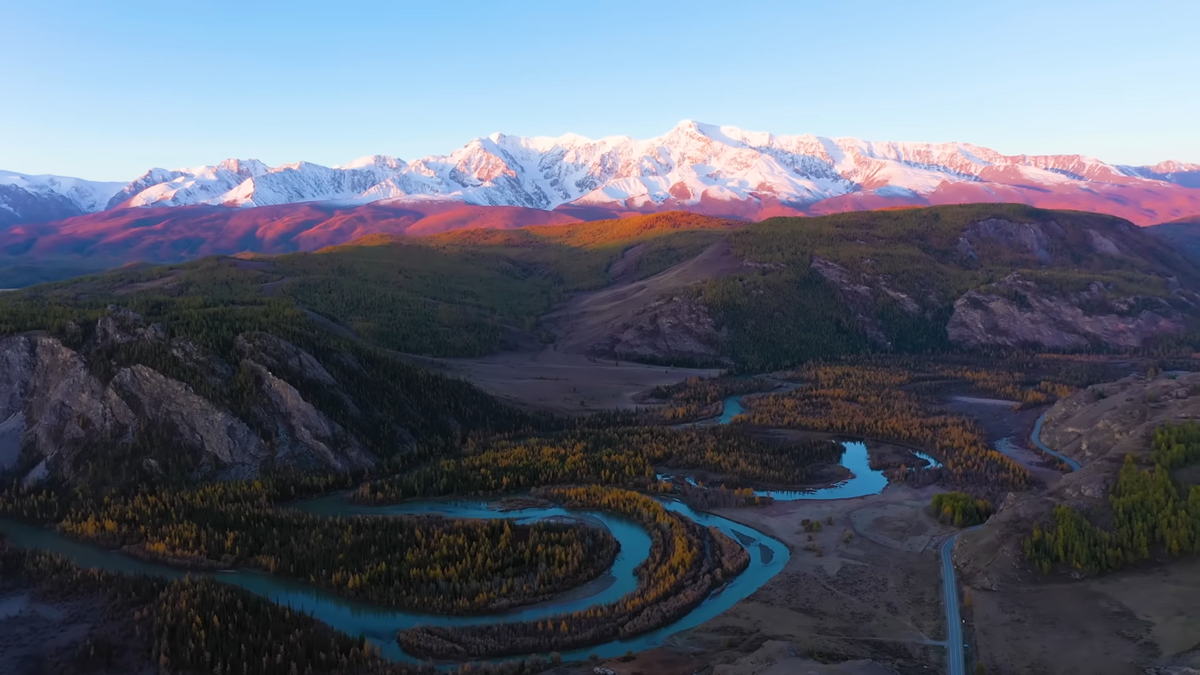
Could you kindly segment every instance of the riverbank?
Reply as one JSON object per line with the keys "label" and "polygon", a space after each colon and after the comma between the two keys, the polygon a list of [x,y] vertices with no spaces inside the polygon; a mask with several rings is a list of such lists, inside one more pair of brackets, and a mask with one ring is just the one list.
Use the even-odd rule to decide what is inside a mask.
{"label": "riverbank", "polygon": [[[933,486],[918,488],[893,483],[879,494],[839,500],[781,502],[755,509],[718,509],[720,515],[781,539],[793,553],[784,569],[754,594],[714,620],[682,636],[673,644],[677,652],[704,651],[710,663],[732,663],[766,640],[790,641],[800,654],[849,660],[864,659],[891,665],[902,672],[941,671],[946,663],[942,586],[939,572],[938,543],[952,531],[927,514],[929,501],[940,489]],[[820,530],[805,531],[804,521],[821,524]]]}
{"label": "riverbank", "polygon": [[[890,465],[900,456],[916,457],[933,466],[937,460],[912,450],[892,448],[891,459],[874,461],[866,443],[848,442],[841,464],[849,479],[816,490],[794,491],[794,500],[759,509],[722,510],[715,514],[700,513],[670,499],[664,504],[702,525],[711,525],[742,544],[750,556],[749,568],[677,621],[647,633],[565,652],[563,659],[609,658],[683,640],[681,633],[715,620],[715,630],[732,615],[742,616],[745,622],[758,622],[761,630],[788,626],[796,638],[828,645],[829,653],[921,665],[943,661],[944,634],[937,628],[940,614],[938,568],[931,542],[945,532],[924,513],[936,488],[915,489],[904,485],[888,485],[887,475],[872,464]],[[623,551],[605,583],[537,605],[490,616],[451,617],[413,614],[363,606],[300,584],[253,572],[217,573],[213,576],[309,614],[348,633],[364,635],[392,659],[411,660],[394,642],[396,631],[417,625],[452,627],[537,620],[618,600],[638,587],[634,571],[646,554],[630,544],[637,534],[618,536]],[[498,510],[496,501],[447,499],[423,500],[386,506],[348,504],[337,494],[290,505],[320,515],[439,515],[452,518],[510,518],[520,523],[565,518],[594,518],[615,533],[624,526],[611,513],[570,511],[530,502],[502,503],[508,509]],[[835,634],[817,631],[837,626]],[[725,626],[744,631],[745,626]]]}
{"label": "riverbank", "polygon": [[[312,586],[249,570],[211,572],[204,575],[243,588],[282,605],[292,607],[350,635],[363,635],[387,657],[399,661],[416,661],[402,652],[395,641],[396,631],[421,625],[465,626],[483,622],[503,623],[536,620],[615,601],[638,587],[634,570],[649,554],[650,540],[646,532],[634,523],[603,511],[572,511],[560,508],[497,512],[485,501],[430,500],[383,507],[370,507],[346,503],[338,494],[294,504],[321,515],[436,513],[449,517],[511,518],[519,522],[532,522],[547,518],[580,516],[601,521],[621,544],[621,551],[610,572],[615,581],[592,588],[595,592],[583,598],[569,592],[558,600],[487,616],[449,616],[404,612],[350,600]],[[750,594],[781,569],[790,555],[785,545],[761,533],[719,517],[694,511],[679,502],[667,502],[665,507],[706,527],[713,526],[732,538],[747,537],[768,548],[770,560],[760,547],[750,547],[750,568],[729,582],[720,593],[709,597],[677,621],[638,636],[564,653],[564,658],[584,660],[592,654],[608,657],[654,647],[673,633],[693,627],[722,612]],[[0,519],[0,528],[18,546],[56,552],[83,566],[124,573],[179,578],[184,573],[168,566],[141,560],[65,538],[59,533]]]}
{"label": "riverbank", "polygon": [[1109,491],[1128,454],[1141,463],[1147,461],[1155,428],[1196,418],[1200,410],[1200,375],[1162,375],[1150,378],[1139,375],[1092,387],[1056,404],[1045,417],[1039,441],[1083,465],[1079,471],[1067,473],[1046,492],[1017,494],[979,530],[965,534],[954,552],[963,586],[970,591],[975,654],[990,673],[1073,672],[1101,675],[1124,675],[1174,667],[1200,668],[1200,613],[1200,561],[1193,556],[1156,555],[1153,559],[1118,572],[1092,577],[1068,570],[1048,575],[1033,572],[1022,556],[1022,540],[1031,535],[1034,522],[1047,522],[1056,504],[1065,504],[1099,518],[1110,510]]}

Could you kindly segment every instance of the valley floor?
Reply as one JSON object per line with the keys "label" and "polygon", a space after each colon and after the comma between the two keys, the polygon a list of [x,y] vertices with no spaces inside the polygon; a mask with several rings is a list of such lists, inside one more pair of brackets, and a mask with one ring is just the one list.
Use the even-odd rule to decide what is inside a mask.
{"label": "valley floor", "polygon": [[112,611],[109,600],[100,594],[81,592],[68,597],[24,588],[4,588],[0,584],[0,672],[9,675],[49,675],[53,673],[74,672],[121,673],[131,675],[149,675],[157,671],[144,657],[143,650],[128,648],[142,642],[127,614]]}
{"label": "valley floor", "polygon": [[[944,667],[945,651],[941,644],[945,636],[937,546],[952,531],[927,515],[929,500],[939,489],[892,485],[879,495],[847,500],[779,502],[764,508],[717,509],[719,515],[741,522],[783,541],[793,552],[786,568],[754,594],[720,616],[692,630],[671,637],[663,648],[639,654],[629,662],[611,661],[603,665],[621,675],[691,673],[711,665],[713,675],[769,675],[803,672],[855,675],[895,672],[910,673],[939,672]],[[804,519],[822,522],[820,532],[805,532]],[[820,662],[858,661],[834,667]]]}
{"label": "valley floor", "polygon": [[[778,675],[802,672],[854,675],[945,672],[945,629],[937,548],[954,531],[928,515],[930,498],[945,488],[892,484],[881,494],[849,500],[782,502],[763,508],[719,509],[720,515],[752,526],[785,542],[793,552],[787,567],[756,593],[708,623],[671,638],[662,648],[639,654],[629,661],[603,664],[620,675],[709,672],[713,675]],[[987,673],[1109,675],[1145,673],[1148,665],[1200,667],[1200,562],[1194,559],[1147,566],[1084,581],[1039,581],[1006,585],[998,591],[960,586],[961,607],[966,624],[968,665],[983,664]],[[1046,490],[1061,480],[1063,473],[1024,446],[1033,424],[1044,408],[1014,410],[1010,402],[967,396],[949,388],[945,392],[946,408],[976,420],[989,441],[1030,470]],[[804,519],[823,522],[822,532],[805,532]]]}
{"label": "valley floor", "polygon": [[986,664],[989,673],[1052,673],[1056,675],[1130,675],[1146,672],[1144,664],[1166,662],[1200,668],[1200,561],[1192,559],[1081,581],[1035,583],[1004,587],[1000,592],[970,591],[973,601],[971,610],[978,660]]}
{"label": "valley floor", "polygon": [[524,408],[567,414],[582,414],[608,409],[630,409],[639,406],[633,397],[653,387],[679,382],[693,376],[714,377],[719,371],[711,370],[655,366],[615,360],[603,360],[581,355],[560,352],[551,345],[542,349],[510,352],[477,359],[440,359],[451,371],[460,375],[497,397]]}

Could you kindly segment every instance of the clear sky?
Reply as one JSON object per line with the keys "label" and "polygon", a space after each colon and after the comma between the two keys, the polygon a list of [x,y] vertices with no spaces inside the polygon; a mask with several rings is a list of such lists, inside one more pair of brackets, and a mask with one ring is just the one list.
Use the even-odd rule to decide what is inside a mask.
{"label": "clear sky", "polygon": [[452,151],[472,138],[498,131],[519,135],[656,136],[685,118],[783,134],[807,133],[878,140],[967,141],[1009,153],[1084,153],[1115,163],[1142,164],[1168,159],[1200,162],[1200,2],[1153,0],[752,1],[437,2],[347,1],[340,2],[0,0],[0,169],[127,181],[150,167],[209,165],[227,157],[256,158],[272,164],[302,160],[334,165],[367,154],[390,154],[407,160]]}

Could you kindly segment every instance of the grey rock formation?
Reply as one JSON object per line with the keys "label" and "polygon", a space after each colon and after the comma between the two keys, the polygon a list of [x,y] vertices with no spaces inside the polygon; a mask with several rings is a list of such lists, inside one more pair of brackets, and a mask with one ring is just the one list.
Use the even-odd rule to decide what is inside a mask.
{"label": "grey rock formation", "polygon": [[134,412],[140,423],[152,422],[172,428],[182,444],[201,449],[218,460],[235,474],[253,473],[269,455],[268,450],[246,423],[193,392],[191,388],[181,382],[167,378],[156,371],[141,364],[120,370],[109,385]]}
{"label": "grey rock formation", "polygon": [[961,236],[958,243],[958,252],[969,258],[977,259],[984,256],[984,252],[988,247],[997,246],[1006,251],[1016,251],[1029,254],[1044,264],[1052,260],[1052,242],[1063,235],[1062,228],[1054,221],[1043,223],[1014,223],[1006,220],[993,218],[971,224]]}
{"label": "grey rock formation", "polygon": [[[1055,349],[1074,349],[1096,344],[1121,348],[1138,348],[1152,337],[1183,331],[1185,325],[1180,313],[1165,301],[1146,297],[1112,297],[1096,283],[1088,291],[1067,296],[1054,296],[1043,293],[1032,283],[1015,274],[1008,277],[991,289],[969,291],[957,300],[947,329],[951,342],[967,347],[988,346],[1020,347],[1027,346]],[[1104,308],[1105,313],[1090,313],[1094,307]]]}
{"label": "grey rock formation", "polygon": [[884,333],[874,314],[875,300],[880,296],[886,296],[892,299],[905,311],[911,314],[919,314],[922,308],[912,297],[889,286],[881,276],[869,274],[855,274],[843,266],[818,256],[813,256],[811,266],[828,281],[838,288],[843,299],[851,310],[856,320],[871,341],[882,347],[891,347],[891,342]]}
{"label": "grey rock formation", "polygon": [[653,359],[691,359],[702,363],[717,359],[722,338],[705,306],[686,296],[674,296],[656,301],[638,311],[631,321],[615,330],[589,347],[588,353],[599,356],[642,360]]}
{"label": "grey rock formation", "polygon": [[336,385],[335,379],[316,359],[305,351],[268,333],[258,332],[246,332],[236,338],[235,347],[239,355],[244,359],[249,359],[274,371],[286,371],[328,386]]}
{"label": "grey rock formation", "polygon": [[73,465],[70,459],[95,441],[102,439],[118,443],[128,442],[135,419],[134,413],[116,393],[90,373],[83,358],[57,340],[43,336],[18,336],[0,341],[0,400],[5,402],[0,417],[23,413],[25,420],[24,443],[29,444],[35,452],[69,476]]}
{"label": "grey rock formation", "polygon": [[[288,379],[334,392],[352,414],[361,414],[333,376],[313,356],[277,337],[249,332],[236,340],[242,367],[254,376],[258,388],[249,402],[250,417],[244,419],[187,384],[140,363],[118,368],[107,382],[91,371],[86,353],[103,359],[104,350],[77,352],[52,336],[32,334],[0,339],[0,472],[26,462],[24,471],[41,458],[26,480],[31,483],[53,473],[70,481],[93,460],[106,461],[105,454],[122,457],[148,432],[168,437],[167,447],[153,446],[159,451],[188,454],[181,466],[194,467],[199,476],[236,479],[255,475],[267,466],[290,465],[305,469],[351,470],[374,466],[375,460],[361,442],[311,404]],[[159,324],[146,325],[136,313],[115,309],[98,321],[86,349],[138,342],[166,342],[167,334]],[[233,385],[236,369],[186,338],[175,338],[167,344],[179,367],[197,382],[208,382],[210,392]],[[143,458],[144,466],[156,474],[162,469],[159,459]]]}
{"label": "grey rock formation", "polygon": [[325,467],[338,471],[373,467],[376,461],[355,438],[305,400],[294,386],[272,374],[266,367],[246,360],[246,365],[255,375],[263,395],[255,406],[255,413],[261,427],[270,429],[272,445],[276,448],[276,462],[308,469]]}
{"label": "grey rock formation", "polygon": [[[291,379],[296,382],[305,381],[335,395],[352,415],[358,416],[363,414],[350,396],[346,394],[338,382],[319,361],[307,352],[288,342],[267,333],[257,332],[247,332],[238,336],[235,342],[235,348],[245,363],[259,365],[278,376]],[[344,359],[352,357],[343,355]]]}
{"label": "grey rock formation", "polygon": [[166,331],[161,324],[146,325],[140,315],[131,311],[110,306],[110,313],[97,321],[95,331],[95,339],[98,344],[113,345],[142,341],[153,342],[160,342],[166,340]]}
{"label": "grey rock formation", "polygon": [[235,369],[224,361],[207,352],[200,346],[190,339],[181,337],[172,339],[169,344],[170,353],[177,359],[179,363],[184,364],[213,386],[228,386],[235,375]]}
{"label": "grey rock formation", "polygon": [[21,440],[24,434],[25,426],[25,421],[23,412],[17,412],[0,423],[0,472],[7,471],[15,467],[18,461],[21,448]]}

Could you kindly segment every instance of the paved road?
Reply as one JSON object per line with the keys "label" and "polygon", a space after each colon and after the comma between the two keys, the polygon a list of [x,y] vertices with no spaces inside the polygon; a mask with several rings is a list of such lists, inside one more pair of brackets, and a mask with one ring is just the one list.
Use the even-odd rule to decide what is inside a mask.
{"label": "paved road", "polygon": [[[961,531],[948,539],[940,549],[947,631],[948,666],[947,671],[948,675],[966,675],[964,640],[962,632],[962,621],[958,598],[956,574],[952,557],[953,546],[959,536],[964,533],[979,528],[975,526]],[[1042,451],[1062,460],[1074,471],[1078,471],[1081,467],[1080,463],[1045,446],[1040,439],[1041,431],[1046,412],[1037,419],[1031,435],[1032,442]]]}
{"label": "paved road", "polygon": [[947,670],[948,675],[965,675],[965,663],[964,640],[962,630],[963,622],[961,618],[958,596],[956,575],[952,555],[953,546],[958,537],[963,533],[977,528],[978,526],[960,532],[949,538],[942,546],[940,551],[941,557],[947,632],[948,665]]}

